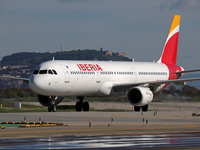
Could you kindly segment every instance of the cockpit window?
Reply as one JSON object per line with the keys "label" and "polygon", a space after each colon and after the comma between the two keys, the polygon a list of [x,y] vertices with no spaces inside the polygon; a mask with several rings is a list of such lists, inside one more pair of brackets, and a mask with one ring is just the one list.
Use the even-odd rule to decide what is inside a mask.
{"label": "cockpit window", "polygon": [[48,74],[52,74],[54,73],[50,70],[48,70]]}
{"label": "cockpit window", "polygon": [[34,70],[33,74],[35,75],[38,74],[46,74],[57,75],[57,72],[54,70]]}
{"label": "cockpit window", "polygon": [[55,75],[57,75],[57,72],[54,70],[52,70]]}
{"label": "cockpit window", "polygon": [[41,70],[40,69],[39,74],[47,74],[47,70]]}
{"label": "cockpit window", "polygon": [[38,74],[39,70],[34,70],[33,74]]}

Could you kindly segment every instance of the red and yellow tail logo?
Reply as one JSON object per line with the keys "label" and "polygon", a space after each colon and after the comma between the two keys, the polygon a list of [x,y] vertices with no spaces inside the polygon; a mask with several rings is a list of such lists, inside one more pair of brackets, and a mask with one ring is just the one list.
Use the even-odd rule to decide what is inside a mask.
{"label": "red and yellow tail logo", "polygon": [[168,34],[166,42],[164,47],[163,52],[160,59],[159,59],[158,63],[163,63],[169,65],[176,65],[177,52],[178,44],[179,30],[180,24],[180,20],[181,16],[179,15],[175,15],[171,25],[171,27],[169,31],[169,34]]}

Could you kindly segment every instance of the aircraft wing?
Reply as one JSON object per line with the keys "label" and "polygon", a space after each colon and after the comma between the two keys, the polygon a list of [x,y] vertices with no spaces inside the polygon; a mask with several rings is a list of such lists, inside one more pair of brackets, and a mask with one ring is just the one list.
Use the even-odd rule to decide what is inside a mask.
{"label": "aircraft wing", "polygon": [[115,92],[119,92],[128,90],[133,87],[138,86],[144,86],[151,87],[149,86],[157,87],[163,84],[168,84],[172,83],[179,84],[185,82],[190,82],[200,80],[200,78],[189,78],[187,79],[179,79],[169,80],[155,81],[143,82],[128,84],[129,83],[124,83],[120,84],[116,83],[113,85],[113,89]]}
{"label": "aircraft wing", "polygon": [[0,76],[0,78],[4,79],[8,79],[21,80],[25,82],[25,83],[29,83],[29,78],[20,78],[16,77],[4,76]]}

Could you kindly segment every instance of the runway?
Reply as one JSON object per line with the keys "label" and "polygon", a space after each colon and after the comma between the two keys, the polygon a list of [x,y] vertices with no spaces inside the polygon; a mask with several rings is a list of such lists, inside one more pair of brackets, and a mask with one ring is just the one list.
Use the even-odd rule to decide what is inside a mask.
{"label": "runway", "polygon": [[[198,144],[200,139],[200,117],[192,117],[193,112],[198,113],[197,106],[199,104],[194,104],[189,107],[184,107],[180,108],[176,106],[172,107],[168,107],[168,105],[162,105],[158,110],[158,106],[156,103],[157,115],[154,115],[156,111],[149,111],[145,113],[129,111],[121,112],[67,112],[23,113],[0,113],[0,122],[23,121],[25,116],[27,122],[38,122],[40,117],[45,122],[59,122],[66,123],[68,126],[56,127],[20,128],[13,127],[13,128],[0,129],[0,148],[17,149],[26,149],[30,147],[33,149],[40,149],[42,148],[53,149],[57,148],[62,149],[90,149],[102,148],[115,149],[117,145],[120,149],[139,148],[160,148],[165,149],[169,147],[174,147],[182,149],[184,147],[188,149],[193,149],[197,148],[200,149],[200,144]],[[91,120],[91,129],[88,125]],[[148,124],[146,124],[146,120],[148,120]]]}

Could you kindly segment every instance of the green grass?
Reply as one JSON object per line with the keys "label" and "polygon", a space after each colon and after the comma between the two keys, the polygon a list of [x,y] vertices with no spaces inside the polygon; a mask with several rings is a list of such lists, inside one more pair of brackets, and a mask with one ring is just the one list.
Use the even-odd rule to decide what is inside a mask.
{"label": "green grass", "polygon": [[39,106],[31,105],[23,104],[22,103],[21,108],[15,108],[15,103],[11,102],[1,102],[2,106],[2,108],[0,108],[0,113],[6,113],[21,112],[46,112],[47,110],[47,108],[43,106]]}
{"label": "green grass", "polygon": [[[21,108],[15,108],[15,103],[13,102],[7,102],[3,101],[5,102],[1,102],[2,106],[2,108],[0,108],[0,113],[7,113],[24,112],[48,112],[48,107],[42,106],[38,106],[27,104],[21,104]],[[67,105],[67,109],[63,109],[63,106],[57,106],[57,112],[75,112],[75,106],[73,105],[69,105],[68,107]],[[130,110],[122,109],[109,109],[99,110],[92,108],[90,108],[90,111],[94,111],[111,112],[117,112],[128,111]]]}
{"label": "green grass", "polygon": [[0,113],[7,113],[22,112],[47,112],[47,108],[30,108],[32,107],[26,108],[28,107],[25,108],[21,107],[23,108],[19,108],[7,107],[4,107],[0,108]]}
{"label": "green grass", "polygon": [[128,111],[132,111],[134,110],[121,109],[107,109],[99,110],[91,108],[90,109],[89,111],[104,112],[123,112]]}

